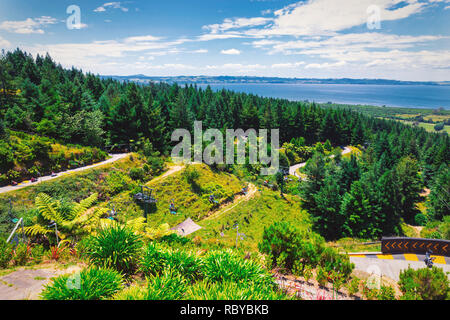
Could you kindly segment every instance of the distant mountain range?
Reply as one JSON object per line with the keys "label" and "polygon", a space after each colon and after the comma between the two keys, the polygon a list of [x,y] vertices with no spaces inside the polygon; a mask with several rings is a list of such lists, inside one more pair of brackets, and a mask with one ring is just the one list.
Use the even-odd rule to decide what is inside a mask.
{"label": "distant mountain range", "polygon": [[247,84],[262,84],[266,83],[271,84],[355,84],[378,85],[443,85],[448,86],[450,85],[450,81],[433,82],[433,81],[422,82],[410,81],[404,81],[380,79],[348,79],[350,78],[332,79],[290,78],[268,77],[227,76],[173,76],[163,77],[139,75],[133,75],[129,76],[100,76],[103,78],[110,78],[121,81],[131,81],[141,83],[160,82],[186,84]]}

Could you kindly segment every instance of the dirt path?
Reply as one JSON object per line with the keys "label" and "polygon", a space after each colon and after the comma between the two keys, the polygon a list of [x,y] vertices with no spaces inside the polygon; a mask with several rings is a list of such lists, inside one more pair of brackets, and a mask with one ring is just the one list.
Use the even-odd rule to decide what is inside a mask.
{"label": "dirt path", "polygon": [[39,269],[30,269],[22,268],[16,271],[10,273],[4,276],[0,277],[0,300],[37,300],[45,285],[51,282],[51,278],[66,274],[72,274],[82,269],[76,265],[63,270],[58,268],[54,265],[50,265]]}
{"label": "dirt path", "polygon": [[22,183],[17,186],[6,186],[0,188],[0,194],[14,191],[18,190],[44,182],[60,178],[62,176],[73,173],[78,172],[84,171],[90,169],[107,164],[112,163],[127,157],[130,153],[120,154],[109,155],[111,158],[102,162],[87,166],[61,172],[55,177],[49,176],[40,177],[36,183],[31,183],[30,181],[26,181]]}
{"label": "dirt path", "polygon": [[160,176],[155,178],[149,182],[148,183],[148,184],[152,184],[159,181],[163,180],[169,176],[174,174],[184,169],[186,167],[183,165],[176,165],[169,167],[169,170],[164,173],[164,174]]}
{"label": "dirt path", "polygon": [[255,185],[251,184],[249,184],[249,189],[246,195],[244,196],[239,196],[231,203],[226,205],[222,208],[215,212],[211,215],[204,219],[202,220],[205,221],[215,219],[217,219],[226,213],[233,209],[238,205],[245,201],[248,201],[256,195],[257,189]]}

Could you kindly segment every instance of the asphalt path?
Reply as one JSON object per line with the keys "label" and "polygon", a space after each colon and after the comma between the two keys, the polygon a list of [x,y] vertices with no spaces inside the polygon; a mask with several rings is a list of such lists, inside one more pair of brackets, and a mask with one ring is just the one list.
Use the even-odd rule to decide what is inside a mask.
{"label": "asphalt path", "polygon": [[18,190],[31,186],[44,182],[56,179],[64,175],[84,171],[90,169],[107,164],[112,163],[127,157],[130,153],[125,153],[121,154],[110,154],[110,159],[91,165],[70,170],[63,171],[59,173],[55,177],[49,176],[40,177],[37,182],[33,183],[31,181],[27,181],[22,183],[17,186],[6,186],[0,188],[0,194]]}

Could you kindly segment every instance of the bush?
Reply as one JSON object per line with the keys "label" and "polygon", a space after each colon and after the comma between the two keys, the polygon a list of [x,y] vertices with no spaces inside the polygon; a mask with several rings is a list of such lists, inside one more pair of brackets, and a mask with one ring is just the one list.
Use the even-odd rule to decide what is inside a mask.
{"label": "bush", "polygon": [[117,171],[113,171],[106,177],[105,182],[105,189],[107,193],[111,196],[116,195],[122,192],[133,189],[135,185],[135,184],[131,178],[124,173]]}
{"label": "bush", "polygon": [[424,214],[420,213],[416,215],[414,220],[415,220],[416,225],[421,226],[425,226],[427,224],[428,220],[426,216]]}
{"label": "bush", "polygon": [[199,280],[202,276],[202,261],[194,254],[186,251],[166,249],[151,242],[148,246],[147,250],[141,261],[140,270],[147,276],[156,275],[161,274],[163,270],[169,269],[176,273],[178,273],[185,278],[191,281]]}
{"label": "bush", "polygon": [[161,273],[164,269],[165,264],[166,254],[162,248],[156,244],[152,242],[150,242],[147,247],[147,249],[140,262],[139,271],[143,272],[145,276],[157,275]]}
{"label": "bush", "polygon": [[143,243],[140,236],[134,234],[133,231],[124,226],[115,223],[101,230],[98,235],[93,237],[87,253],[90,261],[95,266],[107,268],[111,268],[127,275],[133,273],[136,268],[139,254],[143,245]]}
{"label": "bush", "polygon": [[240,285],[234,282],[228,281],[213,283],[205,281],[202,281],[188,288],[185,299],[190,300],[232,300],[236,301],[249,300],[279,300],[288,299],[288,296],[263,285],[257,284]]}
{"label": "bush", "polygon": [[268,254],[271,261],[271,266],[274,267],[276,266],[284,268],[290,271],[292,270],[296,261],[300,261],[304,265],[311,265],[312,267],[316,267],[319,261],[322,252],[324,248],[324,239],[314,233],[310,234],[302,233],[292,225],[286,222],[277,222],[264,230],[262,241],[259,243],[258,247],[261,252]]}
{"label": "bush", "polygon": [[137,181],[143,181],[145,180],[146,176],[145,172],[143,168],[131,168],[129,172],[129,176],[132,180]]}
{"label": "bush", "polygon": [[204,259],[204,278],[211,282],[231,281],[240,284],[246,284],[251,283],[265,285],[269,287],[274,287],[274,280],[272,275],[268,271],[263,269],[261,265],[251,260],[246,260],[238,256],[230,250],[227,251],[212,251],[207,254]]}
{"label": "bush", "polygon": [[443,300],[447,298],[450,292],[450,283],[446,274],[441,268],[433,267],[432,269],[426,268],[416,270],[409,268],[400,272],[400,278],[399,285],[402,292],[410,298],[425,300]]}
{"label": "bush", "polygon": [[148,280],[148,285],[145,300],[179,300],[183,298],[183,296],[187,289],[187,282],[184,277],[180,274],[171,270],[165,270],[162,275],[156,276],[151,276]]}
{"label": "bush", "polygon": [[351,274],[354,268],[354,264],[351,263],[348,255],[340,254],[335,248],[328,247],[321,253],[319,264],[328,272],[332,271],[338,274],[343,281],[347,281]]}
{"label": "bush", "polygon": [[187,282],[180,274],[175,272],[172,270],[166,270],[160,275],[153,275],[148,278],[147,288],[136,287],[132,287],[119,293],[114,296],[114,300],[182,300],[187,288]]}
{"label": "bush", "polygon": [[13,249],[12,245],[8,244],[2,239],[0,239],[0,269],[3,269],[8,268],[9,264],[13,257]]}
{"label": "bush", "polygon": [[352,296],[359,292],[360,279],[356,277],[353,277],[347,284],[346,286],[348,291],[349,295]]}
{"label": "bush", "polygon": [[14,265],[17,266],[25,266],[28,262],[28,261],[30,254],[30,247],[26,244],[20,244],[15,248],[14,253]]}
{"label": "bush", "polygon": [[71,276],[69,275],[64,275],[54,279],[52,283],[46,286],[42,292],[41,297],[46,300],[99,300],[111,297],[112,296],[123,288],[123,278],[119,273],[113,270],[92,268],[90,269],[86,269]]}
{"label": "bush", "polygon": [[389,286],[381,286],[380,290],[378,292],[377,299],[380,300],[395,300],[395,292],[393,288]]}
{"label": "bush", "polygon": [[43,246],[41,245],[35,245],[35,246],[31,248],[31,252],[30,255],[33,260],[33,263],[37,264],[41,263],[45,254],[45,250]]}

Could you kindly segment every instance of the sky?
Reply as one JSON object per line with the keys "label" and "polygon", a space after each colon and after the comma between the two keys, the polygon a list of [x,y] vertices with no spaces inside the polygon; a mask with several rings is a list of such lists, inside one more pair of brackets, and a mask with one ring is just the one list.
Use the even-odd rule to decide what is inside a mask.
{"label": "sky", "polygon": [[150,76],[203,75],[262,76],[309,78],[376,78],[418,81],[450,81],[450,0],[305,0],[301,1],[273,0],[141,0],[114,2],[91,0],[0,0],[0,48],[10,50],[18,47],[34,55],[48,53],[65,67],[74,66],[83,70],[103,75],[131,75],[142,74]]}

